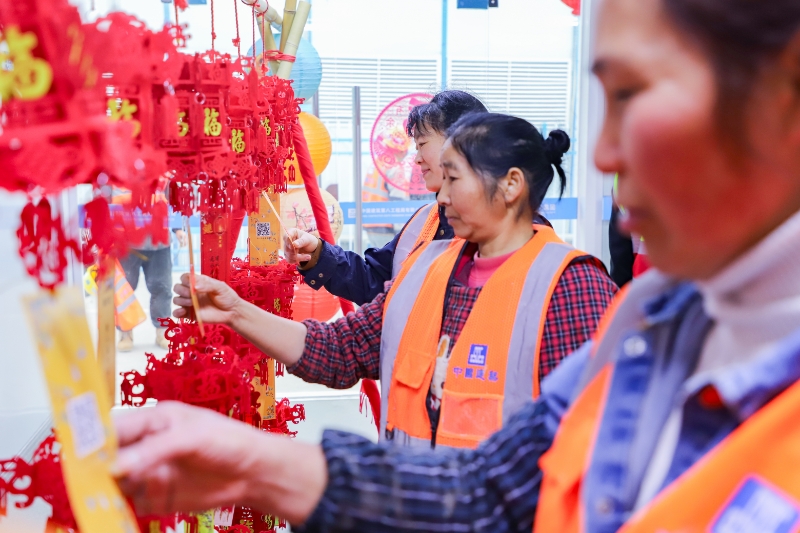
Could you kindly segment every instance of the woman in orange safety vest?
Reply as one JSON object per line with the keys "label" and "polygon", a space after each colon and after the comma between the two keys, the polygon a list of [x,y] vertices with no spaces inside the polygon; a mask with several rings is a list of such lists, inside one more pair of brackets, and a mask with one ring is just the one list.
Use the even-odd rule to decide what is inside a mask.
{"label": "woman in orange safety vest", "polygon": [[[203,277],[198,282],[198,291],[211,294],[215,303],[200,311],[208,322],[227,321],[231,308],[244,306],[251,315],[229,323],[268,354],[287,365],[288,371],[306,380],[337,388],[351,388],[360,378],[381,379],[381,437],[408,446],[473,447],[498,428],[523,404],[539,395],[539,382],[562,358],[589,338],[616,289],[599,261],[563,242],[550,227],[530,224],[557,170],[563,190],[565,178],[560,159],[569,146],[569,136],[557,129],[546,140],[528,121],[504,115],[484,113],[465,116],[455,125],[441,154],[445,177],[438,196],[459,239],[425,242],[409,258],[391,288],[358,311],[330,325],[309,319],[300,324],[271,315],[240,302],[225,284]],[[184,286],[175,288],[183,296]]]}

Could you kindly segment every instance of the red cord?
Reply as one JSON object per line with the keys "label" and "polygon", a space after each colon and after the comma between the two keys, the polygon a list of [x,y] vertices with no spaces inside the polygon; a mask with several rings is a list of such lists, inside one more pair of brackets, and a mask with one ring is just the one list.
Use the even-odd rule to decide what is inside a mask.
{"label": "red cord", "polygon": [[179,11],[177,3],[177,1],[173,1],[175,14],[175,24],[177,26],[175,27],[180,26],[179,21]]}
{"label": "red cord", "polygon": [[253,63],[255,66],[256,60],[256,20],[255,3],[252,10],[252,33],[253,45],[252,49],[253,57]]}
{"label": "red cord", "polygon": [[262,42],[262,67],[266,58],[265,53],[266,53],[265,30],[264,24],[265,22],[265,17],[263,13],[257,15],[261,20],[261,24],[259,33],[260,33],[259,37]]}
{"label": "red cord", "polygon": [[215,41],[216,37],[215,28],[214,3],[214,0],[210,0],[211,14],[211,47],[213,52],[215,49]]}
{"label": "red cord", "polygon": [[264,52],[264,61],[281,61],[296,62],[296,56],[281,53],[279,50],[269,50]]}
{"label": "red cord", "polygon": [[234,44],[237,48],[237,57],[241,59],[241,45],[240,30],[238,16],[238,0],[233,0],[234,6],[235,15],[236,35],[236,39],[234,40]]}

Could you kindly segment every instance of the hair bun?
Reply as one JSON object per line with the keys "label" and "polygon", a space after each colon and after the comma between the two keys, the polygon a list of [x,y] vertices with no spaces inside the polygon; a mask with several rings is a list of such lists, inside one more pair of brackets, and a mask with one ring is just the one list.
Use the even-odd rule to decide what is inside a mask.
{"label": "hair bun", "polygon": [[571,145],[570,138],[567,133],[559,129],[557,129],[550,132],[547,139],[545,141],[545,153],[550,163],[555,166],[560,166],[563,160],[563,156],[569,149]]}

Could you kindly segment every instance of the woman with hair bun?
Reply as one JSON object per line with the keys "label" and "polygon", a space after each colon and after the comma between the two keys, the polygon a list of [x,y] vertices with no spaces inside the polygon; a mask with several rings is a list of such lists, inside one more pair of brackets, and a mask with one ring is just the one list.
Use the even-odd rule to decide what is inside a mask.
{"label": "woman with hair bun", "polygon": [[[473,448],[502,425],[520,406],[539,395],[539,383],[564,357],[589,339],[616,289],[600,262],[562,242],[550,227],[530,224],[557,172],[563,190],[566,180],[560,161],[571,143],[566,133],[556,129],[545,140],[533,125],[517,117],[486,113],[464,116],[451,129],[441,155],[444,177],[438,197],[458,239],[426,242],[411,254],[392,285],[374,301],[331,324],[310,320],[298,323],[269,314],[238,298],[226,284],[204,276],[197,279],[200,318],[209,323],[226,323],[303,380],[337,388],[350,388],[361,378],[382,379],[381,438],[407,446]],[[189,280],[184,277],[176,289],[177,318],[190,315]]]}

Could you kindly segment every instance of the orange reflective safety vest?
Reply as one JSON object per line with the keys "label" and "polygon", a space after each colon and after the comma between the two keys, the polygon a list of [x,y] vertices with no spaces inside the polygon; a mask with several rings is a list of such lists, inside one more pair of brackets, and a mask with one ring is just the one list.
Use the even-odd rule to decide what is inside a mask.
{"label": "orange reflective safety vest", "polygon": [[376,168],[371,173],[367,174],[364,180],[362,190],[362,200],[366,202],[376,202],[389,201],[390,196],[384,180]]}
{"label": "orange reflective safety vest", "polygon": [[[798,532],[800,524],[800,478],[796,467],[800,458],[800,427],[796,422],[800,413],[800,383],[796,383],[766,405],[743,423],[703,458],[667,487],[647,505],[639,510],[619,529],[619,533],[701,533]],[[583,481],[591,460],[613,372],[612,354],[624,331],[630,332],[640,319],[641,298],[624,298],[621,292],[606,314],[597,332],[596,347],[586,375],[588,382],[562,419],[552,447],[539,461],[544,474],[533,532],[538,533],[577,533],[585,531]]]}
{"label": "orange reflective safety vest", "polygon": [[423,244],[433,241],[439,225],[439,214],[437,202],[432,202],[419,209],[409,221],[403,229],[396,247],[393,259],[392,279],[396,278],[400,272],[404,262],[414,250]]}
{"label": "orange reflective safety vest", "polygon": [[[552,294],[564,270],[574,258],[584,255],[559,239],[550,227],[535,226],[536,232],[533,238],[505,262],[484,285],[451,352],[444,385],[436,445],[457,448],[473,448],[504,424],[515,411],[539,394],[539,352],[544,323]],[[408,259],[386,298],[381,343],[382,428],[380,434],[402,445],[430,447],[432,434],[426,401],[433,376],[447,292],[459,258],[466,244],[462,239],[425,243]]]}
{"label": "orange reflective safety vest", "polygon": [[114,295],[116,326],[123,331],[130,331],[146,320],[146,315],[141,305],[137,299],[131,286],[127,280],[123,270],[118,260],[115,260],[115,266]]}
{"label": "orange reflective safety vest", "polygon": [[[385,181],[377,169],[373,169],[373,171],[365,176],[362,188],[362,201],[367,202],[388,202],[390,198],[389,192],[386,186]],[[364,224],[363,228],[381,228],[379,227],[391,228],[393,224]]]}

